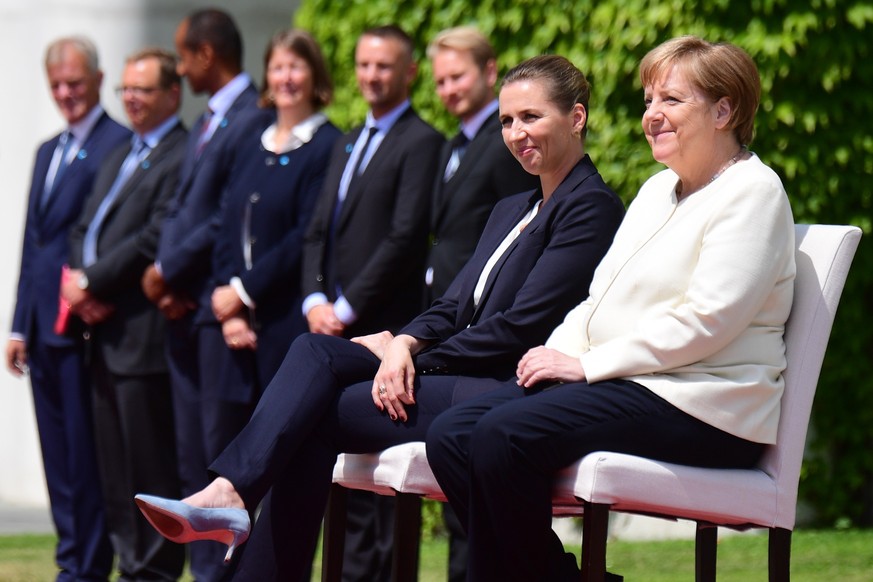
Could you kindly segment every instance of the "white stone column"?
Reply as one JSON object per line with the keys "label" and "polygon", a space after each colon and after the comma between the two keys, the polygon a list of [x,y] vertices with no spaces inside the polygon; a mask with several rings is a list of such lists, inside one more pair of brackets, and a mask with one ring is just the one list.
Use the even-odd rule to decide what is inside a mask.
{"label": "white stone column", "polygon": [[[46,45],[57,37],[83,33],[96,43],[104,75],[102,104],[117,120],[126,121],[114,89],[119,83],[125,55],[152,44],[173,50],[173,39],[177,23],[189,12],[203,4],[199,2],[164,0],[0,0],[0,52],[4,57],[3,83],[0,92],[0,199],[3,205],[0,215],[0,343],[5,348],[15,300],[23,226],[33,160],[37,145],[62,129],[64,123],[49,95],[42,61]],[[0,371],[0,502],[21,505],[47,505],[45,489],[29,384],[28,380],[17,380],[6,371],[5,362]],[[246,67],[259,84],[261,79],[263,50],[272,32],[290,25],[298,1],[248,0],[244,2],[216,1],[210,4],[223,8],[233,15],[243,33]],[[205,105],[205,98],[194,98],[186,91],[182,115],[189,125]]]}

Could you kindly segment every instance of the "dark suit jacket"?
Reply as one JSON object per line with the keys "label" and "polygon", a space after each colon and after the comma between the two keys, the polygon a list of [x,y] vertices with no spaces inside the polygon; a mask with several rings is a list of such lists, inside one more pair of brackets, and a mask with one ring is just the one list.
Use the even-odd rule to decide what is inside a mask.
{"label": "dark suit jacket", "polygon": [[478,308],[473,307],[473,291],[487,261],[506,236],[540,196],[538,192],[519,194],[500,201],[493,211],[474,254],[442,297],[400,332],[436,344],[416,357],[416,367],[422,375],[435,373],[508,379],[514,376],[518,360],[529,348],[543,343],[569,310],[586,298],[593,272],[610,245],[624,214],[623,203],[603,181],[587,155],[578,163],[532,220],[499,259],[489,275]]}
{"label": "dark suit jacket", "polygon": [[[280,363],[294,337],[308,330],[301,311],[300,285],[303,237],[322,187],[333,145],[343,134],[329,121],[320,127],[310,142],[286,154],[277,155],[264,150],[260,142],[260,133],[253,133],[239,144],[238,164],[226,193],[213,255],[214,285],[225,285],[235,276],[240,278],[245,289],[256,305],[252,318],[257,325],[259,355],[277,350],[282,352],[269,359]],[[244,253],[244,244],[249,248],[252,268],[247,268]]]}
{"label": "dark suit jacket", "polygon": [[444,181],[443,175],[453,149],[449,142],[443,147],[433,193],[431,217],[431,247],[427,265],[433,269],[433,283],[430,289],[429,302],[443,295],[454,278],[472,255],[481,234],[495,204],[506,196],[535,189],[539,186],[538,178],[526,172],[512,155],[503,141],[500,122],[496,113],[484,123],[468,146],[454,175],[448,182]]}
{"label": "dark suit jacket", "polygon": [[[111,316],[93,329],[92,338],[111,372],[122,375],[135,375],[167,372],[164,350],[165,318],[141,291],[140,279],[145,268],[154,261],[155,253],[166,210],[176,190],[180,168],[184,157],[187,132],[180,123],[161,139],[156,147],[130,177],[114,202],[104,220],[97,243],[98,260],[84,270],[89,280],[89,291],[99,299],[114,306],[115,310]],[[131,147],[129,143],[116,149],[108,156],[96,178],[93,193],[88,199],[80,219],[70,234],[70,266],[82,269],[82,247],[85,234],[101,203],[108,193]]]}
{"label": "dark suit jacket", "polygon": [[437,154],[444,138],[409,109],[397,120],[360,176],[353,181],[338,217],[332,248],[328,249],[330,226],[342,174],[362,127],[355,130],[338,140],[333,152],[325,183],[305,239],[302,288],[304,297],[316,292],[324,293],[333,302],[336,298],[336,284],[340,285],[344,295],[360,318],[346,330],[347,337],[388,329],[398,329],[420,311],[428,227],[428,210],[438,159]]}
{"label": "dark suit jacket", "polygon": [[177,193],[172,203],[163,227],[157,254],[165,281],[175,290],[184,292],[199,303],[199,311],[208,318],[210,310],[210,293],[211,256],[218,225],[221,199],[230,171],[233,166],[236,143],[251,131],[258,131],[263,125],[264,112],[256,107],[258,93],[251,84],[236,100],[201,153],[196,155],[197,143],[204,120],[202,116],[190,131],[185,159],[182,166]]}
{"label": "dark suit jacket", "polygon": [[68,258],[68,233],[80,215],[84,201],[91,191],[98,169],[108,153],[130,138],[130,131],[117,123],[104,113],[97,122],[77,155],[62,176],[46,208],[40,211],[39,205],[52,156],[59,140],[60,134],[40,146],[37,152],[31,185],[27,212],[16,304],[11,332],[22,334],[29,343],[35,332],[42,343],[55,346],[71,346],[73,342],[72,338],[55,335],[53,328],[57,315],[61,268]]}

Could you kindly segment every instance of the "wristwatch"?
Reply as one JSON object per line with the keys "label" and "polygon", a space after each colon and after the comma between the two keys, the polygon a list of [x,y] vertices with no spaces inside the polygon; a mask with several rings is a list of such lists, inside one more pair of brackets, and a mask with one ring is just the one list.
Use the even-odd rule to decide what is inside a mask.
{"label": "wristwatch", "polygon": [[89,285],[89,281],[87,276],[84,272],[79,275],[77,282],[77,287],[82,290],[87,290]]}

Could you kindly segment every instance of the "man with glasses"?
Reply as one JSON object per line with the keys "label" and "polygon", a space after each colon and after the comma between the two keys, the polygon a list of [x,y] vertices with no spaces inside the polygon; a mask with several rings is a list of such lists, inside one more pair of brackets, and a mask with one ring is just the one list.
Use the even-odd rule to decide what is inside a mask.
{"label": "man with glasses", "polygon": [[89,328],[95,436],[110,539],[118,559],[117,568],[123,580],[177,580],[182,574],[185,549],[162,538],[145,521],[130,500],[140,490],[159,490],[178,495],[180,491],[176,462],[172,401],[165,352],[165,317],[144,295],[139,281],[146,267],[154,261],[158,239],[169,202],[175,193],[188,135],[177,115],[181,99],[181,88],[174,55],[159,49],[145,49],[127,59],[118,91],[134,133],[132,139],[108,155],[96,178],[94,190],[70,236],[70,268],[62,284],[62,294],[72,310]]}
{"label": "man with glasses", "polygon": [[106,580],[111,568],[112,554],[106,534],[91,425],[91,403],[86,378],[81,341],[56,332],[59,313],[59,289],[62,267],[68,256],[68,234],[79,215],[100,164],[109,152],[129,139],[130,132],[111,119],[99,104],[99,92],[103,77],[94,44],[84,37],[69,37],[52,42],[46,51],[45,65],[52,96],[66,122],[67,129],[41,145],[37,151],[29,197],[14,318],[6,353],[7,368],[18,377],[29,371],[51,510],[58,538],[55,558],[60,571],[57,580]]}

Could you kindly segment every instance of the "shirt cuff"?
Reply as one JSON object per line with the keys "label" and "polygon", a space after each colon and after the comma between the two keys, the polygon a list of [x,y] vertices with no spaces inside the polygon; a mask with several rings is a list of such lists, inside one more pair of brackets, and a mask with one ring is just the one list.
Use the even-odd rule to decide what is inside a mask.
{"label": "shirt cuff", "polygon": [[302,306],[302,312],[305,318],[309,311],[316,306],[325,304],[329,303],[327,296],[323,293],[313,293],[308,296],[304,299]]}
{"label": "shirt cuff", "polygon": [[351,305],[345,298],[344,296],[340,296],[334,304],[334,315],[346,326],[353,324],[358,318],[358,317]]}
{"label": "shirt cuff", "polygon": [[229,282],[230,285],[236,292],[245,306],[250,309],[254,309],[256,305],[253,299],[247,293],[240,278],[238,277],[232,277]]}
{"label": "shirt cuff", "polygon": [[25,342],[25,338],[23,334],[14,332],[9,334],[9,340],[14,341],[18,341]]}
{"label": "shirt cuff", "polygon": [[163,273],[161,263],[160,261],[155,261],[154,264],[156,270],[159,275],[163,278]]}

